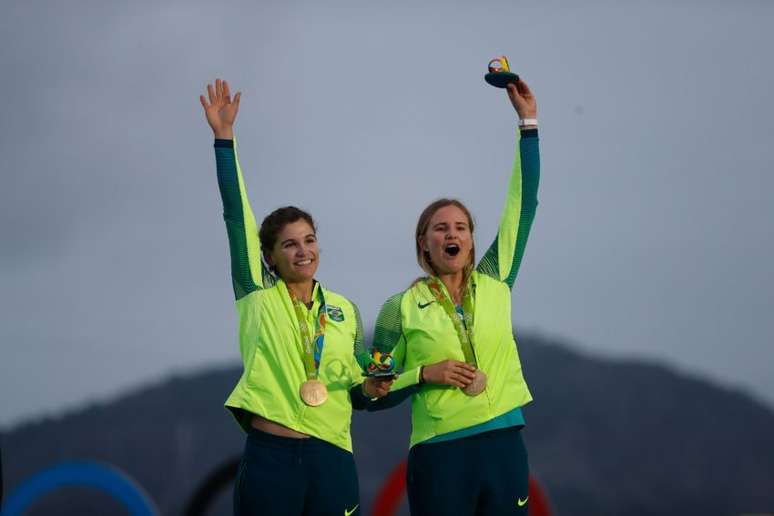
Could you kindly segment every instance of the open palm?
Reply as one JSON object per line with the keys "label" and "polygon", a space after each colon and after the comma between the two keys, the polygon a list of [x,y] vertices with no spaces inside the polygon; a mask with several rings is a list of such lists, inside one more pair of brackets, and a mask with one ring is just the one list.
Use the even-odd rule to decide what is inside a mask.
{"label": "open palm", "polygon": [[216,79],[214,88],[212,84],[207,84],[208,101],[204,96],[200,96],[200,101],[204,109],[207,120],[214,133],[216,138],[223,139],[233,139],[233,126],[238,112],[241,95],[241,92],[237,92],[232,100],[229,88],[227,81]]}

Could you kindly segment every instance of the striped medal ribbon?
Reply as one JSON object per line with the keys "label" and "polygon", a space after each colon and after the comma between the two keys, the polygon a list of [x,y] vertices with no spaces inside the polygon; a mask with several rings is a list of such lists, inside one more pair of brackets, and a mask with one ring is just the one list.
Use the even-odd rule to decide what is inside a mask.
{"label": "striped medal ribbon", "polygon": [[315,322],[315,333],[312,335],[306,322],[306,309],[302,302],[297,299],[290,289],[288,289],[296,316],[302,341],[302,349],[304,365],[307,379],[300,387],[300,397],[305,404],[313,407],[321,405],[327,400],[328,396],[327,388],[323,382],[319,380],[319,369],[324,343],[327,307],[325,303],[322,287],[318,285],[318,296],[320,304]]}
{"label": "striped medal ribbon", "polygon": [[[473,347],[473,328],[475,309],[471,285],[469,279],[463,292],[462,306],[464,322],[457,311],[453,302],[447,294],[440,280],[436,277],[431,277],[426,280],[426,284],[436,300],[446,313],[454,326],[460,342],[465,360],[467,364],[477,367],[477,361]],[[475,379],[466,387],[462,389],[464,393],[470,396],[476,396],[486,389],[486,376],[484,372],[477,368]]]}

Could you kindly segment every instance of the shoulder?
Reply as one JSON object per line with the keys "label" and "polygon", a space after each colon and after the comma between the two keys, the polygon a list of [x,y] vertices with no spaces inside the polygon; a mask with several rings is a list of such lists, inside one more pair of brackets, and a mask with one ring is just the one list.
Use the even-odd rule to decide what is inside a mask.
{"label": "shoulder", "polygon": [[250,292],[237,300],[236,305],[257,305],[269,303],[269,304],[280,296],[279,290],[277,289],[276,285],[266,288],[259,288]]}
{"label": "shoulder", "polygon": [[355,320],[360,318],[359,309],[355,303],[343,295],[333,291],[323,288],[323,293],[328,314],[331,319],[335,321],[341,321],[350,319]]}
{"label": "shoulder", "polygon": [[382,312],[386,309],[400,310],[401,306],[417,299],[424,299],[426,296],[422,289],[427,290],[424,286],[423,278],[420,278],[415,281],[406,289],[389,297],[382,305]]}
{"label": "shoulder", "polygon": [[343,295],[334,291],[323,288],[323,294],[325,299],[325,303],[329,305],[337,305],[337,306],[350,308],[357,311],[357,307],[354,302],[353,302]]}
{"label": "shoulder", "polygon": [[431,302],[435,299],[423,280],[425,278],[419,278],[403,291],[393,295],[386,300],[383,304],[380,313],[380,318],[393,316],[404,314],[408,314],[412,309],[421,308]]}
{"label": "shoulder", "polygon": [[492,284],[503,283],[502,282],[492,277],[487,274],[474,270],[471,275],[471,279],[475,285],[487,285]]}
{"label": "shoulder", "polygon": [[382,303],[377,319],[377,325],[382,325],[389,321],[393,323],[400,321],[402,309],[402,302],[407,293],[410,289],[394,294],[388,298]]}
{"label": "shoulder", "polygon": [[500,292],[510,295],[510,290],[507,284],[484,273],[474,271],[472,274],[472,279],[478,291]]}

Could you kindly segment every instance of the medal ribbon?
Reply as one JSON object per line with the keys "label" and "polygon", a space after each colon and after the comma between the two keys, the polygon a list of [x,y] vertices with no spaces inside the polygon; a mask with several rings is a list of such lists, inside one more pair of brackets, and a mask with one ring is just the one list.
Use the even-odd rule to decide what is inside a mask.
{"label": "medal ribbon", "polygon": [[425,281],[429,289],[452,322],[459,338],[466,363],[476,367],[477,363],[473,347],[473,335],[474,307],[472,291],[470,282],[466,285],[463,294],[463,300],[464,324],[451,299],[446,294],[440,280],[435,277],[431,277]]}
{"label": "medal ribbon", "polygon": [[307,380],[317,379],[319,373],[319,369],[324,343],[326,319],[327,308],[322,291],[322,287],[318,285],[318,296],[320,303],[317,316],[315,320],[315,332],[313,336],[310,333],[309,328],[306,322],[306,309],[302,302],[298,300],[290,289],[288,290],[296,315],[302,340],[302,350]]}

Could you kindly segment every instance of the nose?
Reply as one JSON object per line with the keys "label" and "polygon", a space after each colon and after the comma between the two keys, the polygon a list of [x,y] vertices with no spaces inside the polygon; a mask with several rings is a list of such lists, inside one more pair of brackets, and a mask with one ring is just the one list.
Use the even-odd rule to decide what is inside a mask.
{"label": "nose", "polygon": [[302,257],[306,256],[309,252],[312,246],[308,244],[304,243],[297,248],[296,256],[298,257]]}

